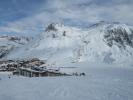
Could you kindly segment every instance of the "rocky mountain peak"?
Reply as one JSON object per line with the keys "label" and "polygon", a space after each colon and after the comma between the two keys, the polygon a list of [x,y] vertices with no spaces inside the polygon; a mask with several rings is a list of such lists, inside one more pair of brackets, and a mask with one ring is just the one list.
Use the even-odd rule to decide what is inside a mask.
{"label": "rocky mountain peak", "polygon": [[106,29],[104,31],[105,35],[104,33],[104,40],[106,41],[107,45],[111,47],[115,44],[116,45],[120,48],[124,48],[124,49],[128,46],[132,47],[133,49],[133,32],[131,28],[126,25],[116,24],[111,24],[113,25],[108,25]]}

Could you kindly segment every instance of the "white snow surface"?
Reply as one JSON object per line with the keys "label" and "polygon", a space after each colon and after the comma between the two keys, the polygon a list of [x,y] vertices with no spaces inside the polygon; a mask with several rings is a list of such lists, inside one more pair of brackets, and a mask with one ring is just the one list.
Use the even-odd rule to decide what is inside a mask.
{"label": "white snow surface", "polygon": [[82,71],[86,73],[86,76],[73,76],[63,77],[65,76],[57,77],[46,77],[32,78],[28,78],[17,76],[11,76],[11,78],[7,78],[9,77],[7,73],[6,74],[0,73],[0,79],[1,77],[0,84],[0,100],[133,100],[133,67],[129,67],[127,66],[123,67],[115,65],[114,66],[110,65],[98,64],[100,66],[96,66],[87,62],[83,62],[85,63],[77,63],[70,66],[77,67],[72,69],[78,71],[82,72]]}

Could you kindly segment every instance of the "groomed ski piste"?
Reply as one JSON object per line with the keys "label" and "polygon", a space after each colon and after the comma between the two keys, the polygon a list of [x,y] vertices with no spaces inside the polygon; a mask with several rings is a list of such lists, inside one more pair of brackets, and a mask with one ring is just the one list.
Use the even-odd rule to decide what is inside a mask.
{"label": "groomed ski piste", "polygon": [[47,77],[31,78],[19,76],[14,76],[10,74],[12,73],[5,73],[1,72],[0,75],[0,100],[132,100],[133,98],[133,67],[129,66],[122,66],[112,65],[98,64],[100,66],[95,66],[95,64],[90,64],[83,62],[85,63],[79,63],[71,65],[74,67],[73,70],[79,71],[81,72],[82,71],[86,73],[86,76],[70,76],[64,77],[66,76],[56,77]]}

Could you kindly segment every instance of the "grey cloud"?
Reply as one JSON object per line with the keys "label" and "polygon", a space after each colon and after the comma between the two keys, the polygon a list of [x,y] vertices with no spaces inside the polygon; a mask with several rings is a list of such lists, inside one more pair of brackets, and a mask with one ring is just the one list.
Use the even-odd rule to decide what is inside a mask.
{"label": "grey cloud", "polygon": [[[61,22],[68,23],[68,21],[70,25],[89,25],[86,23],[95,23],[102,20],[107,21],[118,21],[122,23],[128,23],[133,25],[133,21],[132,23],[133,17],[133,12],[132,14],[133,8],[133,0],[47,0],[47,2],[41,5],[37,12],[37,13],[33,14],[35,15],[29,16],[23,19],[15,21],[14,23],[10,23],[9,22],[8,27],[13,28],[17,28],[17,29],[18,32],[18,29],[23,30],[24,30],[26,26],[32,26],[37,32],[37,27],[42,27],[46,25],[51,22]],[[24,27],[22,28],[18,28],[16,27],[19,26]],[[82,23],[84,24],[79,24]]]}

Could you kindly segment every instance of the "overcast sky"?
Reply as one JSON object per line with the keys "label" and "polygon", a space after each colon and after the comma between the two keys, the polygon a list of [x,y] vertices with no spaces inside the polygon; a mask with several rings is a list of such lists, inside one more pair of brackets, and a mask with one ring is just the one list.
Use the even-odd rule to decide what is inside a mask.
{"label": "overcast sky", "polygon": [[55,22],[60,22],[69,25],[84,27],[88,26],[90,24],[95,23],[101,21],[108,21],[110,22],[115,21],[123,23],[127,23],[133,25],[133,0],[0,0],[0,34],[8,33],[9,34],[13,33],[24,34],[28,34],[32,35],[33,33],[37,33],[41,32],[48,23]]}

